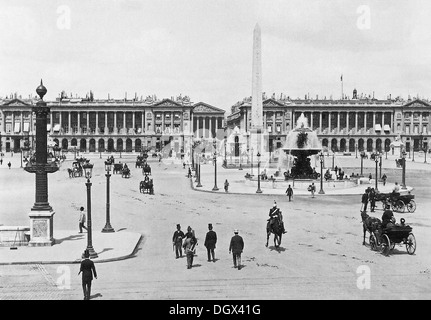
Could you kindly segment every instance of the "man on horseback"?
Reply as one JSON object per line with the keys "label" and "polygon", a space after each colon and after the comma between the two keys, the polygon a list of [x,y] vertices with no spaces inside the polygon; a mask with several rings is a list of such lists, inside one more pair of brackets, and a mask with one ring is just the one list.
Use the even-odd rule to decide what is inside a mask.
{"label": "man on horseback", "polygon": [[276,221],[278,221],[283,233],[286,233],[284,226],[283,219],[281,212],[277,206],[276,202],[274,200],[274,204],[273,207],[269,210],[269,214],[270,218],[268,220],[269,229],[272,230],[273,226]]}

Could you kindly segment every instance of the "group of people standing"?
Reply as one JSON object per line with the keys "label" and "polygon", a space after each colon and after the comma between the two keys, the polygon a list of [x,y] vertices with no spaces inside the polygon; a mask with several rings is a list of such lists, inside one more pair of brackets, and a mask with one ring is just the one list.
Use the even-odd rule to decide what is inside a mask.
{"label": "group of people standing", "polygon": [[[191,269],[193,265],[193,261],[198,243],[194,230],[189,226],[188,226],[186,235],[181,229],[181,225],[177,223],[177,229],[174,233],[172,238],[175,254],[177,259],[183,256],[182,252],[183,248],[187,258],[187,269]],[[234,268],[241,269],[241,256],[244,246],[243,238],[239,234],[238,228],[234,230],[234,235],[231,239],[229,250],[229,255],[232,251],[233,257]],[[208,231],[205,238],[204,245],[207,250],[207,254],[208,262],[216,262],[215,253],[217,238],[217,233],[213,230],[213,226],[210,222],[208,225]]]}

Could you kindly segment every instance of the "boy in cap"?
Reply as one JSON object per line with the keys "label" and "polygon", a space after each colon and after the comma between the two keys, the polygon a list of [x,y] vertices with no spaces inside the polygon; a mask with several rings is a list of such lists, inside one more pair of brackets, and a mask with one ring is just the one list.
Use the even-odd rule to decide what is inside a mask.
{"label": "boy in cap", "polygon": [[177,224],[177,230],[174,232],[172,240],[173,241],[173,245],[175,248],[176,259],[178,259],[180,257],[182,257],[182,241],[185,236],[181,228],[180,224]]}
{"label": "boy in cap", "polygon": [[244,246],[243,238],[237,233],[239,233],[238,229],[235,229],[234,232],[235,235],[231,238],[231,240],[229,248],[229,255],[232,251],[233,256],[234,268],[238,268],[239,271],[241,268],[241,254],[243,250]]}
{"label": "boy in cap", "polygon": [[86,217],[84,211],[84,207],[80,207],[80,211],[79,224],[79,231],[80,229],[79,233],[83,233],[82,228],[86,229],[88,231],[87,227],[84,226]]}
{"label": "boy in cap", "polygon": [[216,232],[212,230],[213,228],[212,224],[210,223],[209,222],[208,227],[209,231],[207,232],[205,240],[204,245],[207,249],[208,262],[212,261],[215,262],[215,254],[214,250],[216,247],[217,237]]}
{"label": "boy in cap", "polygon": [[196,243],[197,245],[196,239],[193,235],[193,232],[187,232],[186,237],[186,239],[183,244],[183,249],[184,247],[187,258],[187,269],[191,269],[192,267]]}

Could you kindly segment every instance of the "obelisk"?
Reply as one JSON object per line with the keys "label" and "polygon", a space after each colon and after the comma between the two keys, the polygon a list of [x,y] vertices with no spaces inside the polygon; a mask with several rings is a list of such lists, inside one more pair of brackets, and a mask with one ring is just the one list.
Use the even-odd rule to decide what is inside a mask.
{"label": "obelisk", "polygon": [[251,117],[250,140],[250,144],[254,151],[254,152],[262,154],[263,150],[262,151],[263,125],[263,115],[262,92],[262,76],[261,45],[261,30],[259,24],[256,24],[253,35],[252,81],[252,98]]}

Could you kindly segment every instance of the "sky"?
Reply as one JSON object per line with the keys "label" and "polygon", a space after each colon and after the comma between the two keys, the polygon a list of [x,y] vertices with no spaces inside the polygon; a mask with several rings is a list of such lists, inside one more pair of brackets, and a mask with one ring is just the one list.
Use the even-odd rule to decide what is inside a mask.
{"label": "sky", "polygon": [[431,1],[381,0],[366,1],[350,0],[152,0],[0,0],[0,98],[16,93],[24,98],[34,95],[41,78],[48,90],[45,100],[55,100],[63,90],[69,95],[84,97],[91,89],[95,99],[118,98],[155,95],[160,99],[188,95],[193,103],[203,102],[228,111],[233,104],[251,95],[253,31],[257,22],[261,28],[262,46],[262,76],[263,90],[268,96],[281,94],[294,98],[303,98],[307,94],[312,98],[341,98],[341,75],[343,75],[343,92],[351,97],[354,87],[358,92],[384,99],[390,94],[394,96],[431,98]]}

